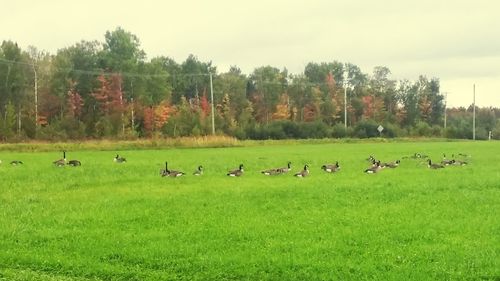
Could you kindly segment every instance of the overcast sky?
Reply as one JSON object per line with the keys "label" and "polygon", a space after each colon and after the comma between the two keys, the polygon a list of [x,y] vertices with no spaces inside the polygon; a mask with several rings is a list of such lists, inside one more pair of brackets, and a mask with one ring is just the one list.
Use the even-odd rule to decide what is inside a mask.
{"label": "overcast sky", "polygon": [[492,0],[449,1],[433,0],[383,0],[377,1],[339,0],[255,0],[249,1],[227,0],[126,1],[96,0],[74,1],[52,0],[37,1],[17,0],[1,2],[2,14],[0,18],[0,40],[11,40],[17,42],[24,50],[29,44],[53,54],[59,49],[73,45],[82,40],[104,42],[104,34],[119,26],[138,36],[149,59],[161,55],[170,57],[181,63],[192,53],[202,61],[212,61],[221,73],[227,71],[232,64],[240,67],[245,74],[249,74],[257,67],[267,65],[286,69],[295,74],[302,73],[306,64],[310,62],[350,62],[359,66],[363,72],[371,74],[374,66],[386,66],[391,70],[393,79],[416,80],[420,74],[441,79],[441,92],[448,92],[448,106],[466,106],[472,103],[473,84],[476,83],[476,103],[481,106],[500,106],[500,1]]}

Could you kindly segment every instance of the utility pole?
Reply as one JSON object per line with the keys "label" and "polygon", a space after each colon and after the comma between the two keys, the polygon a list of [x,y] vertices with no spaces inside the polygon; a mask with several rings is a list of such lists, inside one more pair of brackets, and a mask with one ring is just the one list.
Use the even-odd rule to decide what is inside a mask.
{"label": "utility pole", "polygon": [[476,138],[475,133],[476,132],[475,125],[475,84],[473,84],[473,140],[477,139]]}
{"label": "utility pole", "polygon": [[213,73],[209,72],[210,79],[210,83],[211,101],[211,110],[212,128],[212,135],[215,135],[215,126],[214,117],[215,119],[214,112],[214,104],[213,89],[213,85],[212,74]]}
{"label": "utility pole", "polygon": [[344,71],[344,91],[344,124],[346,130],[347,128],[347,92],[348,80],[348,76],[347,65],[346,67],[346,71]]}
{"label": "utility pole", "polygon": [[130,82],[131,86],[131,131],[134,135],[135,133],[135,124],[134,107],[134,100],[133,95],[134,97],[133,77]]}
{"label": "utility pole", "polygon": [[37,78],[37,73],[35,65],[33,63],[34,79],[34,89],[35,107],[35,128],[38,129],[38,96],[37,91],[38,87]]}
{"label": "utility pole", "polygon": [[134,118],[135,120],[134,113],[134,100],[132,96],[131,101],[131,118],[132,132],[135,132],[135,123]]}
{"label": "utility pole", "polygon": [[448,92],[444,92],[445,96],[444,113],[444,129],[448,128],[447,127],[447,96]]}

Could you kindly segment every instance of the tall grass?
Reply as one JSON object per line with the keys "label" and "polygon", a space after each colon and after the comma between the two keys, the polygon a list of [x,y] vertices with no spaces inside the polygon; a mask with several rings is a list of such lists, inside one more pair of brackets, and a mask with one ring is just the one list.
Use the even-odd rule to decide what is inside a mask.
{"label": "tall grass", "polygon": [[233,137],[223,136],[203,136],[199,137],[158,138],[134,140],[129,141],[121,140],[90,140],[79,142],[59,142],[51,143],[38,141],[22,143],[10,143],[0,144],[0,151],[9,151],[42,152],[66,150],[99,150],[103,151],[110,150],[126,150],[147,149],[170,148],[193,148],[208,147],[212,148],[219,147],[228,147],[240,145],[239,141]]}
{"label": "tall grass", "polygon": [[239,140],[233,137],[221,135],[213,136],[188,137],[166,138],[157,138],[130,140],[113,140],[109,139],[99,140],[88,140],[77,142],[50,142],[36,141],[17,143],[0,143],[0,151],[21,152],[45,152],[67,150],[97,150],[101,151],[118,150],[136,150],[151,149],[174,148],[214,148],[247,146],[276,145],[292,145],[315,144],[342,143],[374,143],[427,142],[444,142],[467,142],[462,140],[427,138],[397,138],[391,139],[381,138],[359,139],[344,138],[340,139],[327,138],[323,139],[304,139],[298,140],[294,139],[282,140]]}
{"label": "tall grass", "polygon": [[[500,159],[498,142],[464,142],[382,143],[343,143],[267,145],[217,148],[136,150],[119,151],[129,162],[122,164],[113,163],[114,151],[73,150],[68,157],[80,159],[84,165],[77,168],[52,166],[51,162],[61,157],[58,152],[1,152],[0,157],[4,162],[0,168],[0,280],[456,280],[498,280],[500,276]],[[370,155],[388,162],[416,152],[425,153],[436,162],[445,154],[469,153],[468,166],[429,170],[424,161],[404,159],[400,167],[369,176],[362,172],[369,164],[365,159]],[[306,162],[311,168],[311,176],[300,180],[290,174],[273,177],[262,176],[260,170],[284,165],[291,160],[294,171],[299,171]],[[189,174],[180,178],[161,178],[158,172],[168,160],[170,168],[184,171]],[[321,172],[320,165],[340,161],[341,171],[338,175]],[[224,174],[241,163],[245,165],[245,174],[240,178],[229,178]],[[189,175],[200,164],[206,168],[202,178]],[[13,167],[5,164],[10,159],[24,160],[25,165]]]}

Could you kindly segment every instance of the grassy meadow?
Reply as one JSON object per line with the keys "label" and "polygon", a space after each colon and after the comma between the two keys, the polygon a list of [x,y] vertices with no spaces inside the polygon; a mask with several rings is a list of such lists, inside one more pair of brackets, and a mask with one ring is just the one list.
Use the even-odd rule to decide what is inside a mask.
{"label": "grassy meadow", "polygon": [[[59,151],[26,152],[0,151],[0,182],[0,280],[500,280],[500,142],[297,143],[274,142],[240,147],[212,148],[183,148],[106,151],[80,149],[68,151],[67,158],[81,160],[82,167],[55,167],[51,162],[62,157]],[[443,154],[468,154],[466,166],[455,166],[437,170],[428,169],[426,161],[401,158],[420,151],[439,163]],[[370,175],[362,173],[370,164],[365,159],[370,155],[387,162],[401,159],[401,166]],[[259,172],[264,169],[285,166],[291,160],[293,173],[266,177]],[[188,175],[178,178],[162,178],[158,173],[169,161],[169,168],[184,171]],[[320,169],[321,164],[339,161],[341,172],[328,175]],[[238,167],[242,162],[246,172],[239,178],[226,177],[227,171]],[[296,178],[291,175],[301,170],[304,164],[310,165],[310,177]],[[200,178],[190,175],[198,165],[204,165],[205,173]],[[118,153],[127,159],[127,163],[115,164],[112,158]],[[24,165],[10,166],[10,160],[22,160]]]}

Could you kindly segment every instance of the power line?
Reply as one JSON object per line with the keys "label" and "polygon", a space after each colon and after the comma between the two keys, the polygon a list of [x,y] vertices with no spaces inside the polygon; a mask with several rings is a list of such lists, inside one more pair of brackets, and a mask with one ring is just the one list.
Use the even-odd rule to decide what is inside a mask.
{"label": "power line", "polygon": [[[125,77],[150,77],[148,78],[154,77],[159,78],[163,77],[165,78],[179,76],[188,77],[207,76],[208,78],[209,74],[207,73],[177,73],[172,75],[167,73],[168,74],[143,74],[127,72],[107,72],[103,70],[84,70],[72,68],[66,68],[56,67],[55,69],[58,71],[65,71],[80,74],[96,75],[97,76],[101,75],[108,76],[119,74]],[[29,66],[31,67],[34,64],[25,62],[9,60],[4,59],[0,58],[0,63],[9,64],[13,64]]]}
{"label": "power line", "polygon": [[[119,74],[125,77],[138,78],[136,77],[153,78],[166,78],[187,77],[208,77],[211,75],[208,73],[191,73],[159,74],[144,74],[125,72],[107,72],[103,70],[86,70],[71,68],[67,68],[55,67],[55,71],[64,71],[71,72],[77,74],[95,75],[96,76],[102,75],[107,77]],[[284,82],[267,81],[259,80],[257,76],[252,78],[248,77],[245,79],[248,81],[253,81],[257,84],[269,85],[290,86],[293,82],[292,83],[288,81]],[[35,64],[19,61],[8,60],[0,58],[0,63],[9,64],[14,64],[23,65],[31,67]],[[331,85],[327,82],[319,82],[301,81],[296,84],[308,86],[320,86]]]}

